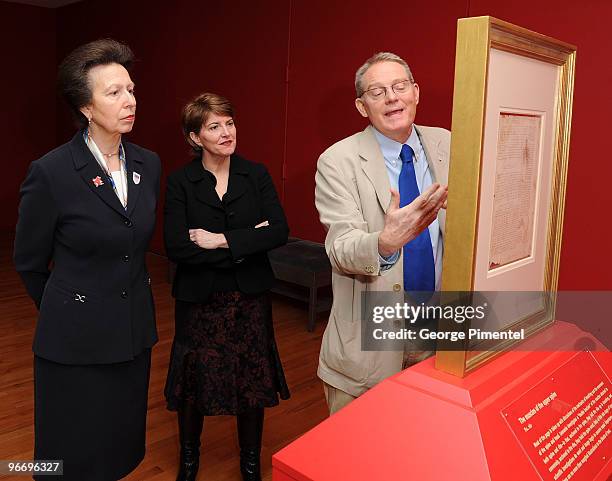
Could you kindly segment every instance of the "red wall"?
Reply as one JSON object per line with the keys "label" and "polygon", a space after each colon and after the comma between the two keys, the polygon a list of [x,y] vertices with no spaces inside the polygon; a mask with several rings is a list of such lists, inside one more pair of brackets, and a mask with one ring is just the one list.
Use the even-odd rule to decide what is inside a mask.
{"label": "red wall", "polygon": [[56,104],[55,99],[56,33],[55,22],[56,12],[52,10],[0,1],[0,44],[2,48],[2,73],[0,77],[1,106],[0,125],[0,140],[2,147],[2,188],[0,188],[0,230],[13,230],[17,219],[18,191],[31,161],[41,156],[56,146],[55,117]]}
{"label": "red wall", "polygon": [[[29,13],[14,17],[3,45],[11,45],[16,35],[22,36],[24,23],[32,34],[23,48],[37,53],[15,60],[19,79],[12,80],[18,91],[28,93],[13,96],[12,111],[16,119],[0,132],[9,132],[19,163],[10,190],[4,189],[2,222],[13,226],[17,187],[28,162],[51,147],[55,107],[50,100],[56,62],[78,44],[108,35],[131,44],[139,60],[133,75],[137,84],[138,118],[131,140],[160,153],[166,174],[190,159],[180,132],[179,117],[180,107],[195,94],[208,89],[228,96],[237,106],[238,150],[249,158],[267,163],[280,192],[295,236],[322,241],[324,234],[314,207],[314,171],[318,155],[332,143],[366,126],[354,107],[353,79],[355,70],[372,52],[391,50],[407,59],[422,90],[417,123],[450,127],[456,26],[457,18],[488,14],[578,45],[578,56],[571,149],[560,285],[562,289],[612,289],[612,278],[605,250],[612,230],[605,216],[607,186],[594,183],[593,178],[609,179],[612,169],[603,140],[608,136],[601,112],[609,111],[612,101],[608,92],[612,72],[606,54],[612,47],[604,20],[612,15],[612,4],[605,0],[576,3],[545,0],[540,2],[489,0],[432,0],[428,2],[407,2],[387,6],[361,0],[345,4],[320,0],[302,1],[268,0],[200,3],[181,0],[162,7],[155,3],[88,0],[52,11],[0,3],[0,13],[13,9]],[[51,127],[41,135],[38,127],[35,146],[25,125],[30,116],[21,106],[35,92],[38,117]],[[63,106],[57,112],[57,143],[65,141],[73,131]],[[21,70],[30,68],[40,74],[22,79]],[[153,248],[163,250],[159,228]],[[57,31],[57,55],[52,37]],[[582,253],[596,251],[597,258]],[[46,52],[41,60],[40,48]]]}
{"label": "red wall", "polygon": [[285,207],[290,219],[297,219],[292,224],[292,235],[321,241],[325,238],[314,204],[314,173],[319,154],[333,143],[364,128],[368,124],[358,113],[355,107],[354,75],[356,70],[365,60],[378,51],[392,51],[405,58],[421,88],[421,95],[417,123],[449,127],[451,122],[456,19],[465,15],[465,7],[462,3],[445,0],[431,0],[427,2],[400,2],[386,7],[380,4],[365,1],[353,2],[349,9],[344,3],[321,0],[312,0],[307,2],[296,2],[292,10],[291,39],[289,66],[290,75]]}

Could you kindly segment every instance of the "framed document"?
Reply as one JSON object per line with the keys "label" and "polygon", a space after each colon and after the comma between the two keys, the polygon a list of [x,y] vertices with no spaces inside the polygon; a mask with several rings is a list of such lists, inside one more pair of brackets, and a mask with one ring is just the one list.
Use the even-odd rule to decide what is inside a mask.
{"label": "framed document", "polygon": [[[454,293],[485,292],[499,294],[496,307],[503,312],[513,311],[511,316],[499,316],[498,331],[523,329],[527,336],[541,330],[554,320],[554,297],[557,287],[568,157],[576,47],[491,17],[459,19],[457,37],[449,188],[442,284],[442,290],[452,297]],[[469,341],[469,337],[459,349],[437,351],[436,368],[462,377],[518,341],[506,341],[481,345]],[[442,320],[440,330],[470,330],[469,323],[458,324],[450,320]]]}

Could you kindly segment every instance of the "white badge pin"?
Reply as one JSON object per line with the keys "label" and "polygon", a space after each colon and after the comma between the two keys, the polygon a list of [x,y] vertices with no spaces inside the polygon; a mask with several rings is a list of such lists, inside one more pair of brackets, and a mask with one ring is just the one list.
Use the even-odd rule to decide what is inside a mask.
{"label": "white badge pin", "polygon": [[136,185],[140,183],[141,175],[139,173],[135,172],[133,172],[133,181]]}

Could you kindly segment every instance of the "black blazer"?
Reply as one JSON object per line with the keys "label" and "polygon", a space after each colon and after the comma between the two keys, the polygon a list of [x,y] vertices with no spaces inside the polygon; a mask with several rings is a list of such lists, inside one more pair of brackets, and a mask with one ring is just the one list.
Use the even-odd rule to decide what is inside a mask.
{"label": "black blazer", "polygon": [[[154,229],[160,178],[160,160],[156,154],[131,143],[124,142],[128,180],[128,207],[124,209],[99,165],[85,143],[82,132],[78,132],[72,140],[33,162],[22,186],[14,251],[15,266],[39,311],[33,347],[34,353],[43,358],[66,364],[88,364],[111,363],[129,360],[157,341],[154,308],[149,277],[145,264],[145,254]],[[99,176],[103,184],[96,187],[94,180]]]}
{"label": "black blazer", "polygon": [[[173,296],[179,300],[195,302],[204,302],[212,291],[216,268],[234,268],[236,280],[239,288],[243,293],[254,294],[268,290],[274,284],[274,276],[266,251],[287,243],[289,229],[272,180],[264,165],[246,160],[237,155],[231,155],[228,188],[222,203],[215,191],[216,180],[213,174],[205,170],[199,157],[168,177],[164,214],[164,235],[167,254],[170,259],[178,264],[173,286]],[[229,247],[209,250],[202,249],[190,241],[188,231],[192,228],[201,228],[211,232],[224,234]],[[269,226],[257,228],[253,227],[267,219]]]}

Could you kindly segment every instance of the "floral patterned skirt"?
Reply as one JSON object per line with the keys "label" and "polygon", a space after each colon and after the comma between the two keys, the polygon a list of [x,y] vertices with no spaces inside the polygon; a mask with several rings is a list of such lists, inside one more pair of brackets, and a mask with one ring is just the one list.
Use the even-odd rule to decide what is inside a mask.
{"label": "floral patterned skirt", "polygon": [[282,399],[287,399],[289,394],[273,333],[271,303],[268,294],[250,295],[234,292],[214,292],[205,303],[195,303],[176,300],[175,310],[175,335],[165,390],[168,410],[177,410],[183,402],[194,403],[203,415],[237,414],[256,408],[276,406],[279,402],[279,394]]}

